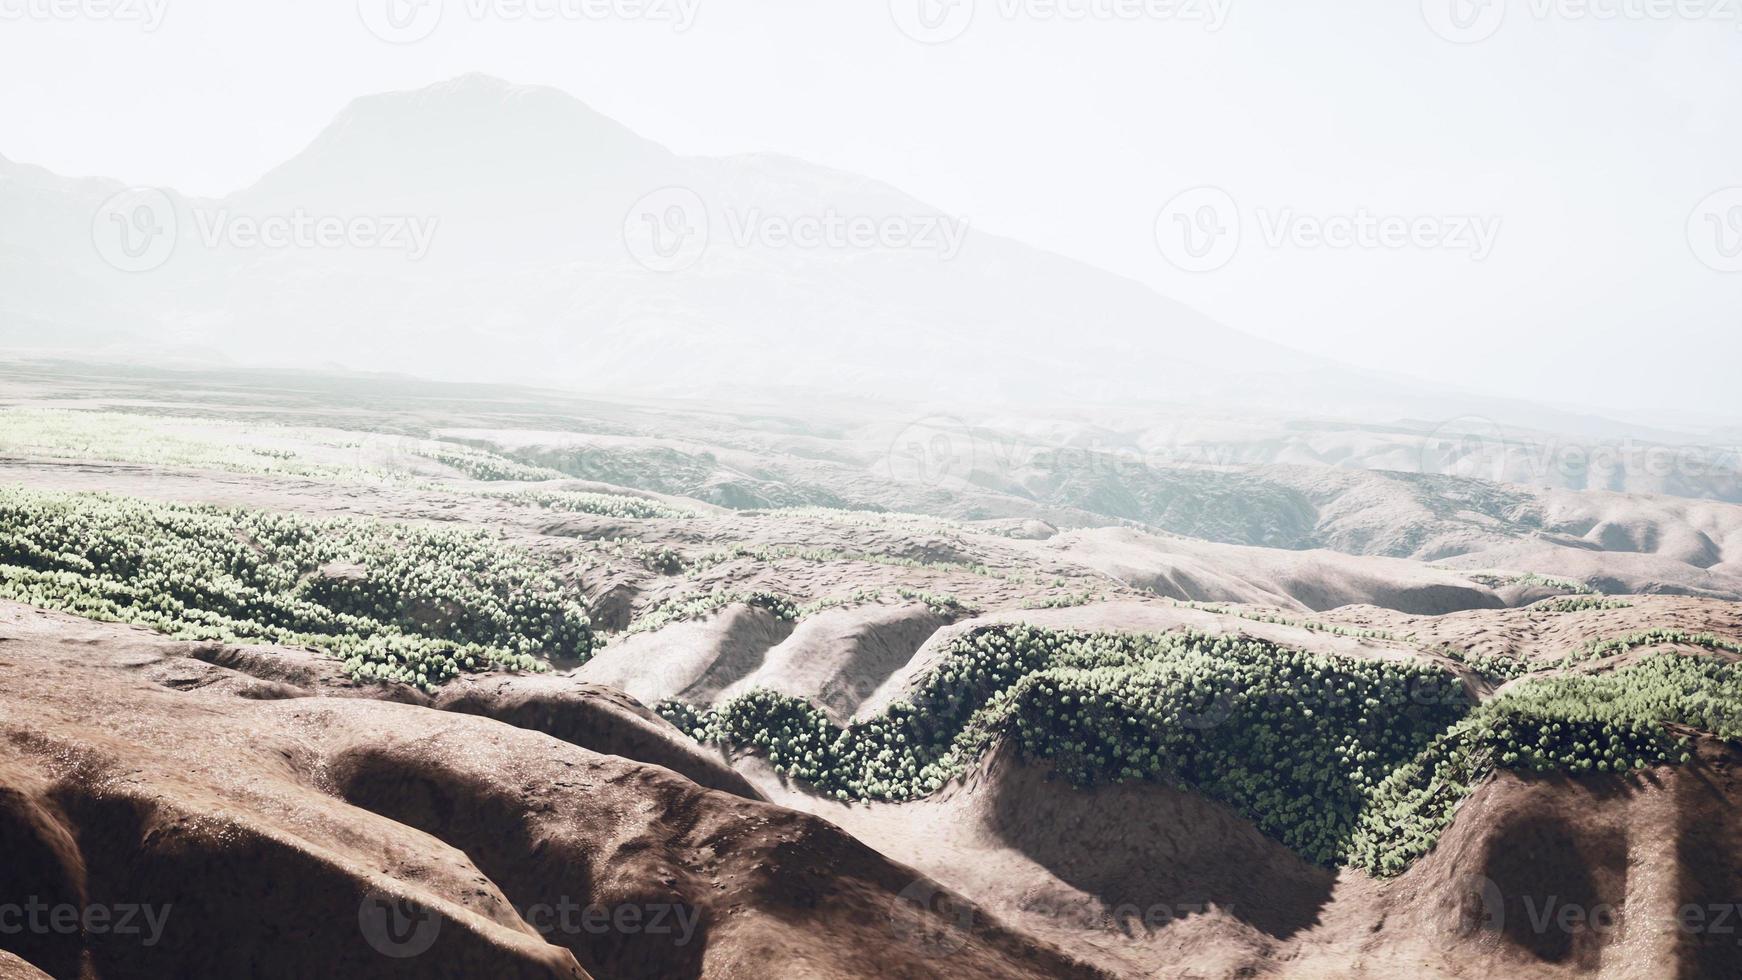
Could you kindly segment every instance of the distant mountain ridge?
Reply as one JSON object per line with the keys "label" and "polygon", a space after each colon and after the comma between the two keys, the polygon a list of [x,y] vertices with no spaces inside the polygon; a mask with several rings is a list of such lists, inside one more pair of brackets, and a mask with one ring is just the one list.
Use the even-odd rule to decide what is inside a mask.
{"label": "distant mountain ridge", "polygon": [[[255,362],[303,363],[317,346],[323,361],[449,377],[575,384],[641,377],[663,394],[705,393],[714,382],[827,391],[851,384],[891,395],[930,396],[945,388],[969,397],[1169,396],[1219,364],[1282,372],[1311,358],[1238,334],[1129,280],[969,228],[960,253],[946,262],[925,249],[781,247],[758,234],[741,246],[746,223],[838,217],[915,225],[952,217],[875,181],[773,156],[681,158],[558,91],[468,75],[419,90],[360,97],[303,151],[229,198],[204,201],[165,191],[180,219],[175,255],[148,272],[116,272],[92,246],[93,217],[120,182],[69,179],[11,164],[0,187],[8,213],[23,214],[0,238],[10,258],[0,314],[73,334],[107,333],[120,321],[145,346],[164,341],[197,344]],[[297,214],[318,217],[420,216],[440,222],[434,246],[421,262],[351,249],[249,250],[199,240],[221,221]],[[688,267],[663,274],[639,264],[623,239],[637,201],[666,187],[691,191],[706,207],[707,249]]]}
{"label": "distant mountain ridge", "polygon": [[[472,74],[411,91],[364,96],[349,105],[301,152],[222,200],[147,190],[147,227],[174,227],[172,251],[117,257],[118,235],[144,235],[132,223],[142,207],[118,180],[64,178],[28,164],[0,163],[0,327],[0,344],[133,358],[193,350],[245,364],[393,371],[451,380],[502,381],[659,396],[839,395],[984,406],[1204,404],[1378,420],[1505,411],[1536,425],[1584,424],[1584,420],[1526,405],[1432,390],[1236,332],[1129,279],[983,231],[881,182],[775,155],[681,157],[559,91]],[[255,225],[306,223],[304,247],[262,247]],[[371,231],[373,247],[323,245],[317,223]]]}

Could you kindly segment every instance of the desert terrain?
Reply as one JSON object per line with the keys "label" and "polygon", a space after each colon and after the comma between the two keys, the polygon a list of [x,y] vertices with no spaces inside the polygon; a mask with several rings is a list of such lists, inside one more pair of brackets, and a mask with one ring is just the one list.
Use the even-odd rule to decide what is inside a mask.
{"label": "desert terrain", "polygon": [[[1033,977],[1710,977],[1742,975],[1736,739],[1742,728],[1742,508],[1725,485],[1664,492],[1499,481],[1418,463],[1437,436],[1402,423],[1355,455],[1328,446],[1349,430],[1327,421],[1314,460],[1288,447],[1210,461],[1183,420],[1071,439],[1033,419],[976,420],[866,403],[808,416],[767,404],[703,411],[678,403],[585,401],[547,391],[288,372],[255,376],[20,360],[0,369],[0,841],[0,972],[7,976]],[[112,920],[52,922],[60,909],[111,909]]]}

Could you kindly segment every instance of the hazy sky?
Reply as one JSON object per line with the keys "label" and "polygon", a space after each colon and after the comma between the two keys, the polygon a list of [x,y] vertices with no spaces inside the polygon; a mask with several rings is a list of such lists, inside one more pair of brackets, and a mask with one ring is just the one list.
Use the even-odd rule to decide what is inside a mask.
{"label": "hazy sky", "polygon": [[[215,195],[241,187],[304,146],[351,97],[478,71],[561,88],[681,153],[781,152],[881,179],[992,230],[1129,275],[1236,328],[1359,363],[1483,391],[1628,412],[1742,416],[1742,270],[1742,231],[1742,193],[1711,195],[1742,184],[1742,0],[1358,0],[1325,6],[1282,0],[572,0],[409,0],[0,0],[0,155],[74,175],[96,174]],[[1199,238],[1231,216],[1239,247]]]}

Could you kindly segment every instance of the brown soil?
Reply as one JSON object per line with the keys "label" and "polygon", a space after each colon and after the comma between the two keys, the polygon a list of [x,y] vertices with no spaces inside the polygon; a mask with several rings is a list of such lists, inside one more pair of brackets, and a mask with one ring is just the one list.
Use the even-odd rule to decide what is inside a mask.
{"label": "brown soil", "polygon": [[[282,680],[260,680],[277,699],[249,696],[240,677],[185,687],[162,683],[196,648],[150,635],[8,605],[0,608],[0,684],[9,694],[0,727],[0,895],[38,896],[53,905],[168,907],[159,941],[146,946],[140,935],[59,933],[0,937],[7,949],[54,976],[297,976],[906,977],[1046,977],[1095,975],[1044,944],[996,927],[962,935],[953,906],[925,909],[909,898],[926,880],[815,817],[701,786],[665,767],[585,749],[551,735],[460,712],[353,697],[303,696]],[[600,930],[576,913],[577,928],[541,932],[564,902],[625,917]],[[952,948],[948,961],[905,937],[936,937]],[[539,710],[532,699],[496,701],[508,713]],[[646,726],[619,742],[647,746]],[[394,901],[403,901],[404,923],[389,916]]]}

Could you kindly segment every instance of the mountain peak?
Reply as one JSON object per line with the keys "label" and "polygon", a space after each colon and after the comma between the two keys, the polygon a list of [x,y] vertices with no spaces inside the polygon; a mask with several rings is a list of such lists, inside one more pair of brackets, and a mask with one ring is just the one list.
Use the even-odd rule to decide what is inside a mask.
{"label": "mountain peak", "polygon": [[469,114],[489,109],[532,108],[555,116],[563,114],[585,118],[597,125],[626,129],[597,112],[581,100],[562,90],[548,86],[517,84],[489,74],[472,72],[413,89],[389,91],[355,98],[335,119],[334,126],[343,123],[348,116],[382,113],[412,113]]}
{"label": "mountain peak", "polygon": [[361,97],[353,101],[352,106],[383,101],[446,104],[456,101],[478,100],[504,102],[520,99],[545,99],[555,103],[565,103],[571,107],[593,112],[583,101],[564,91],[548,86],[519,84],[486,73],[470,72],[414,89],[390,91]]}
{"label": "mountain peak", "polygon": [[443,88],[462,89],[485,89],[503,91],[523,87],[496,76],[481,72],[467,72],[441,82],[434,83],[426,88],[433,89]]}
{"label": "mountain peak", "polygon": [[310,194],[379,199],[375,191],[412,185],[478,187],[574,180],[592,174],[654,169],[672,156],[665,148],[645,139],[566,92],[549,86],[516,84],[491,75],[468,73],[420,88],[363,96],[349,103],[304,151],[264,177],[244,195],[305,197]]}

